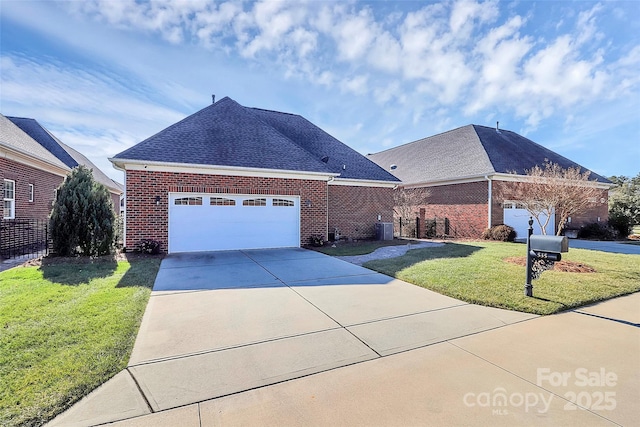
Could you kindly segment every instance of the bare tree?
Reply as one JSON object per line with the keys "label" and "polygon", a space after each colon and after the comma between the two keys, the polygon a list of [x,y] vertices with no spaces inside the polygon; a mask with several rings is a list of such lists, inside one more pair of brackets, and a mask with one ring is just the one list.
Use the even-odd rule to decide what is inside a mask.
{"label": "bare tree", "polygon": [[603,190],[597,187],[595,180],[589,180],[591,171],[581,172],[579,167],[563,169],[559,164],[546,161],[543,167],[537,166],[527,171],[528,179],[514,183],[508,187],[508,197],[504,192],[502,197],[513,199],[520,203],[535,219],[539,225],[543,234],[546,234],[546,228],[550,221],[551,216],[555,213],[559,226],[556,234],[560,235],[569,217],[584,212],[594,205],[603,194]]}
{"label": "bare tree", "polygon": [[[426,205],[431,192],[428,188],[415,188],[407,189],[399,187],[393,191],[394,201],[394,217],[400,219],[402,224],[412,224],[411,220],[415,221],[418,209],[422,206]],[[415,224],[400,233],[403,235],[407,234],[407,229],[409,235],[413,235],[415,232]]]}

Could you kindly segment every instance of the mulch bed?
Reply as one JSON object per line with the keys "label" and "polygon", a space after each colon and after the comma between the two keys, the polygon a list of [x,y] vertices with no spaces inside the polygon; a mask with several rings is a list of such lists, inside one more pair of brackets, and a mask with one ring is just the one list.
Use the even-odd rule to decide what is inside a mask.
{"label": "mulch bed", "polygon": [[[584,273],[594,273],[597,271],[590,266],[586,264],[577,262],[569,261],[559,261],[554,264],[553,270],[561,272]],[[504,259],[504,261],[521,266],[526,267],[526,257],[510,257]]]}

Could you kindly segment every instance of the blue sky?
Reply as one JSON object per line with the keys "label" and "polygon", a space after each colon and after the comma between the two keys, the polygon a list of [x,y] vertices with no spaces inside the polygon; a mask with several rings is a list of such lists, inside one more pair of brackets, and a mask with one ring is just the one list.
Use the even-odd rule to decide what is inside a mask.
{"label": "blue sky", "polygon": [[1,46],[0,113],[37,119],[64,142],[81,151],[113,178],[122,181],[122,176],[106,159],[210,104],[212,94],[230,97],[244,105],[300,114],[361,153],[372,153],[471,123],[513,130],[603,175],[637,175],[640,165],[640,1],[516,1],[512,2],[457,0],[439,3],[406,1],[348,2],[308,1],[213,2],[197,0],[139,2],[122,0],[50,1],[4,1],[0,2]]}

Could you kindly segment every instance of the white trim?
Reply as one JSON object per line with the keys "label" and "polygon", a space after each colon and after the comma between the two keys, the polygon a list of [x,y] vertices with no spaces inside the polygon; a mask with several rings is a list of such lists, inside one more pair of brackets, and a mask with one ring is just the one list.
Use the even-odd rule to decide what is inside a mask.
{"label": "white trim", "polygon": [[171,163],[109,158],[116,169],[125,170],[141,170],[162,172],[185,173],[192,173],[208,175],[222,175],[277,178],[327,181],[331,178],[340,175],[333,173],[286,170],[282,170],[229,166],[207,165],[180,163]]}
{"label": "white trim", "polygon": [[28,198],[28,202],[33,203],[35,198],[35,186],[33,183],[29,183],[28,185],[29,193]]}
{"label": "white trim", "polygon": [[[401,185],[404,188],[414,188],[440,186],[483,181],[489,179],[497,181],[516,182],[527,182],[532,180],[533,178],[527,175],[496,173],[491,174],[477,175],[473,175],[452,179],[447,179]],[[600,189],[609,189],[615,187],[615,184],[610,184],[592,181],[588,181],[588,184]]]}
{"label": "white trim", "polygon": [[[495,174],[492,179],[497,180],[511,182],[529,182],[535,180],[536,178],[527,175],[507,174]],[[615,187],[615,184],[610,184],[594,181],[584,181],[580,185],[591,186],[600,189],[609,189]]]}
{"label": "white trim", "polygon": [[401,184],[402,187],[407,189],[425,187],[440,186],[457,184],[466,183],[487,181],[487,177],[491,177],[495,175],[488,175],[484,174],[482,175],[472,175],[464,177],[453,179],[445,179],[426,182],[421,182],[409,184]]}
{"label": "white trim", "polygon": [[390,181],[382,181],[370,180],[354,179],[338,178],[333,179],[328,182],[329,185],[344,186],[355,186],[370,187],[393,188],[401,183],[400,182]]}
{"label": "white trim", "polygon": [[[15,219],[16,213],[16,181],[11,179],[3,179],[3,185],[2,189],[3,197],[3,219]],[[12,187],[13,197],[9,198],[5,197],[5,188],[8,182],[12,183]],[[11,202],[10,213],[9,217],[4,215],[4,202]]]}
{"label": "white trim", "polygon": [[488,182],[488,224],[487,228],[491,228],[492,226],[492,181],[491,177],[487,175],[486,178]]}
{"label": "white trim", "polygon": [[58,176],[66,177],[70,169],[66,167],[61,167],[53,164],[45,160],[34,157],[28,153],[17,149],[13,147],[9,147],[0,142],[0,157],[12,161],[40,170],[51,173]]}

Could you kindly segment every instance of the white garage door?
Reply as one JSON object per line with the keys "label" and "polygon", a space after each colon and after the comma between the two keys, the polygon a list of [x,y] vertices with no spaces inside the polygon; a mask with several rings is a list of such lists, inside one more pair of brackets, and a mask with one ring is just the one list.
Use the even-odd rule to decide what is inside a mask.
{"label": "white garage door", "polygon": [[298,196],[282,196],[176,193],[169,193],[169,253],[186,252],[287,247],[299,247],[300,237],[300,201]]}
{"label": "white garage door", "polygon": [[[517,234],[517,239],[526,239],[529,227],[528,222],[531,214],[518,203],[516,202],[506,201],[503,203],[504,213],[503,223],[514,228]],[[555,214],[552,214],[546,229],[547,234],[551,235],[555,234]],[[539,225],[534,217],[533,229],[533,233],[538,235],[542,233]],[[541,215],[540,218],[543,224],[546,219],[546,215]]]}

